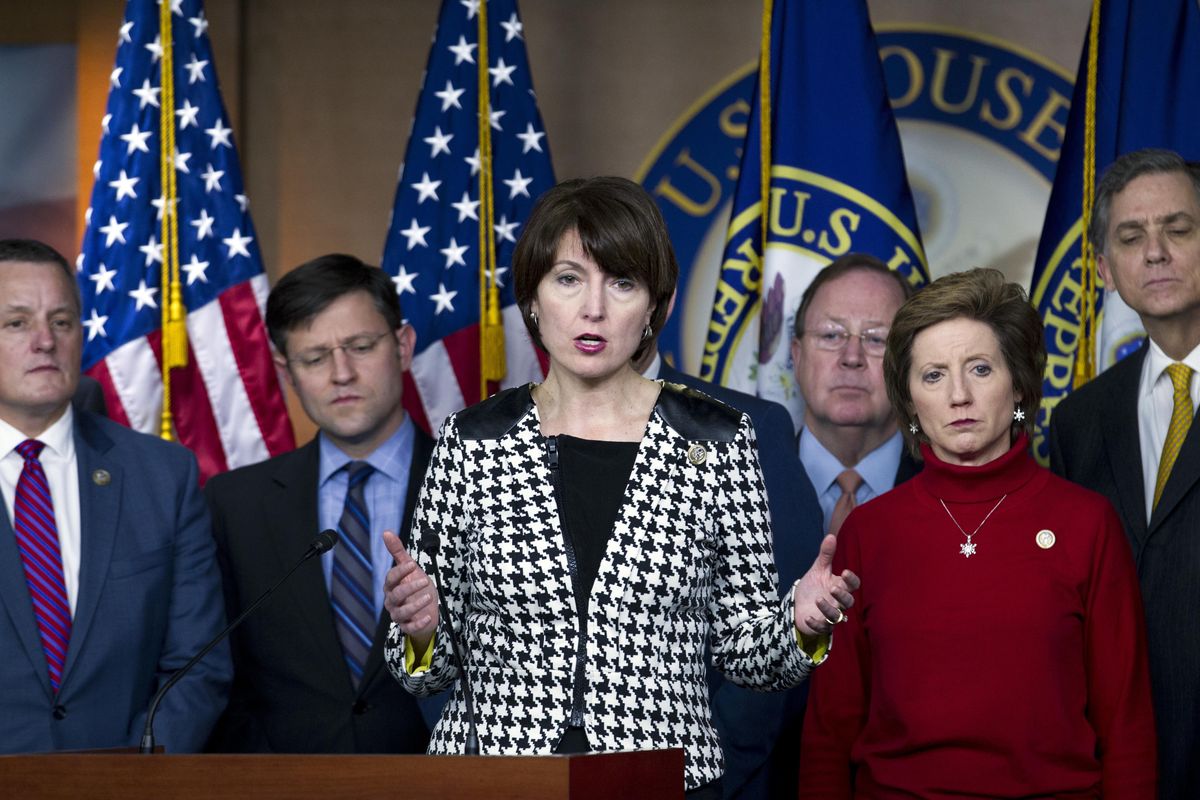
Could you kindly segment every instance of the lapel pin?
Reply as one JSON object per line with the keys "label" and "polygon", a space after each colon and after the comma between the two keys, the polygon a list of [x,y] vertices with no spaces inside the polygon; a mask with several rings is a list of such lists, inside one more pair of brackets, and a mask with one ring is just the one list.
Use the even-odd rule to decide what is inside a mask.
{"label": "lapel pin", "polygon": [[93,483],[99,486],[107,486],[111,481],[111,475],[107,470],[101,469],[97,469],[92,472],[91,476]]}
{"label": "lapel pin", "polygon": [[1056,537],[1052,530],[1044,529],[1037,533],[1036,538],[1036,542],[1039,547],[1043,549],[1049,549],[1055,545]]}
{"label": "lapel pin", "polygon": [[695,465],[699,465],[705,462],[707,454],[705,447],[699,444],[694,444],[687,450],[687,457],[691,464]]}

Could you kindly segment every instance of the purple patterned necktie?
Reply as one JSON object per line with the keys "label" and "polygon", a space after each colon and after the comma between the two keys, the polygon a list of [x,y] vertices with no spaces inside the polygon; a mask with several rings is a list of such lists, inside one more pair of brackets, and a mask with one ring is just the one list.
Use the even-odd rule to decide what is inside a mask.
{"label": "purple patterned necktie", "polygon": [[30,439],[18,445],[15,450],[26,460],[17,485],[14,506],[14,530],[47,662],[51,685],[56,694],[60,685],[71,629],[71,619],[52,499],[47,479],[39,458],[45,443]]}

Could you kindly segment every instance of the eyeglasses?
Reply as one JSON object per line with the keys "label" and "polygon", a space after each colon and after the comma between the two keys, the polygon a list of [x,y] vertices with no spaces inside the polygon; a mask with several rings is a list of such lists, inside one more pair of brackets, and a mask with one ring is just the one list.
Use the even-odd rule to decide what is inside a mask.
{"label": "eyeglasses", "polygon": [[821,350],[835,352],[844,349],[851,337],[856,337],[860,340],[863,350],[867,355],[875,357],[882,357],[886,349],[886,342],[889,331],[887,328],[875,328],[866,330],[859,333],[852,333],[839,326],[830,326],[814,329],[805,329],[805,333],[810,335],[816,347]]}
{"label": "eyeglasses", "polygon": [[389,331],[373,335],[367,334],[356,336],[335,347],[327,348],[318,348],[306,351],[288,359],[288,363],[292,364],[307,370],[315,370],[323,367],[331,362],[334,351],[341,350],[349,357],[354,360],[363,360],[369,357],[377,348],[382,339],[390,335]]}

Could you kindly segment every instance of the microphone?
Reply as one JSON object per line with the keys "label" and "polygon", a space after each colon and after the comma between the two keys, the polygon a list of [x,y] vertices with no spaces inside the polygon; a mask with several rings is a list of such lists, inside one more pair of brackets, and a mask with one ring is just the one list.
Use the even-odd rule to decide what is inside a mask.
{"label": "microphone", "polygon": [[479,745],[471,686],[464,664],[450,606],[446,601],[441,588],[437,565],[437,555],[440,548],[440,538],[436,533],[426,532],[422,538],[421,550],[430,557],[430,570],[441,608],[445,615],[445,623],[451,643],[452,652],[463,686],[468,728],[464,750],[465,755],[479,755]]}
{"label": "microphone", "polygon": [[256,609],[301,566],[315,556],[331,550],[338,542],[338,532],[332,529],[327,529],[316,536],[298,562],[281,578],[272,585],[181,668],[170,677],[155,694],[149,707],[139,749],[140,754],[152,754],[155,747],[153,729],[153,723],[159,704],[166,693],[209,652],[222,641],[248,616]]}

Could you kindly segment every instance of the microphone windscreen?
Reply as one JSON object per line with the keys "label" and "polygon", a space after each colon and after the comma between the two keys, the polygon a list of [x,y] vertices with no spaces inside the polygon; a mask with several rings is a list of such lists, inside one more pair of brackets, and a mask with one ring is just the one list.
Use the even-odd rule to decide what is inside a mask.
{"label": "microphone windscreen", "polygon": [[435,533],[427,531],[423,535],[421,541],[421,547],[422,551],[430,555],[436,555],[440,547],[440,537]]}
{"label": "microphone windscreen", "polygon": [[332,549],[338,542],[339,536],[336,530],[332,529],[326,529],[316,536],[311,545],[311,549],[318,553],[323,553]]}

